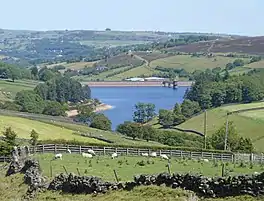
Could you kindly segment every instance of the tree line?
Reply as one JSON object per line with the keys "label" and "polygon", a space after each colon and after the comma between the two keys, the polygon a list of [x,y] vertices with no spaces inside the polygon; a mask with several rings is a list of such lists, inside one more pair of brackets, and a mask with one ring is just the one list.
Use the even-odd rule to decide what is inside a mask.
{"label": "tree line", "polygon": [[7,101],[0,104],[0,108],[10,110],[40,114],[43,114],[55,116],[66,116],[65,111],[68,110],[68,102],[78,103],[78,102],[86,100],[91,98],[91,91],[88,85],[83,86],[77,81],[67,77],[58,76],[44,83],[37,85],[34,90],[24,90],[17,93],[15,97],[14,101]]}

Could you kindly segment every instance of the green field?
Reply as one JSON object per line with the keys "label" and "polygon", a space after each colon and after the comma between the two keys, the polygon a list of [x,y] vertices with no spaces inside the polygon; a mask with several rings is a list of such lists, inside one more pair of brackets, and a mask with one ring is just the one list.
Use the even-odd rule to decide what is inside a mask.
{"label": "green field", "polygon": [[74,130],[71,130],[62,126],[57,126],[42,122],[31,120],[25,118],[6,116],[0,116],[0,130],[3,132],[5,128],[10,127],[16,132],[19,138],[23,138],[28,139],[30,138],[30,133],[32,129],[39,133],[39,140],[56,139],[75,140],[79,141],[83,141],[93,143],[103,143],[103,142],[92,138],[84,137],[74,134]]}
{"label": "green field", "polygon": [[[256,151],[264,151],[263,142],[264,144],[264,135],[263,131],[264,129],[264,113],[263,109],[258,111],[252,111],[244,112],[237,114],[233,114],[229,116],[229,121],[233,121],[240,135],[242,136],[251,138],[255,147]],[[223,126],[226,120],[226,115],[227,111],[232,111],[257,107],[264,107],[264,103],[252,103],[250,104],[242,104],[222,107],[210,110],[207,113],[208,118],[207,123],[207,129],[208,135],[211,135],[222,126]],[[204,129],[203,124],[204,126],[204,116],[205,115],[201,114],[190,119],[178,126],[181,128],[197,130],[203,133]]]}
{"label": "green field", "polygon": [[[34,88],[38,83],[37,81],[29,80],[15,80],[15,82],[8,81],[4,80],[0,80],[0,102],[1,100],[3,101],[10,100],[14,98],[17,92],[24,90],[30,90],[34,89]],[[7,95],[2,92],[8,93],[9,91],[10,95]]]}
{"label": "green field", "polygon": [[91,46],[104,47],[108,46],[112,47],[121,46],[131,45],[140,44],[144,44],[147,42],[145,41],[134,41],[126,40],[128,41],[116,40],[103,40],[101,41],[97,40],[99,41],[92,40],[88,40],[86,41],[80,41],[80,44],[85,45]]}
{"label": "green field", "polygon": [[192,57],[189,55],[176,55],[178,56],[173,56],[155,60],[150,63],[151,68],[155,68],[156,66],[160,66],[166,68],[175,68],[179,69],[182,68],[189,72],[192,72],[196,70],[201,70],[212,69],[218,67],[225,68],[226,64],[230,62],[232,62],[237,58],[233,58],[217,56],[212,58],[202,57],[204,56],[198,57]]}
{"label": "green field", "polygon": [[[157,174],[163,172],[167,172],[168,170],[167,166],[168,162],[167,160],[163,160],[159,158],[155,158],[124,156],[119,156],[115,159],[111,159],[110,155],[108,156],[96,156],[91,159],[83,158],[81,154],[68,154],[64,153],[62,159],[63,160],[55,160],[51,162],[53,176],[62,172],[64,172],[63,166],[65,166],[68,172],[78,173],[76,168],[78,167],[79,171],[81,175],[91,175],[100,177],[107,181],[115,181],[115,177],[113,171],[116,170],[118,177],[120,181],[131,181],[135,175],[144,174]],[[221,163],[216,161],[207,163],[196,160],[181,159],[177,158],[171,158],[171,172],[181,173],[185,173],[200,174],[207,176],[221,176]],[[253,174],[255,171],[260,172],[263,170],[264,166],[259,165],[255,164],[251,170],[249,163],[245,167],[241,167],[239,163],[237,164],[227,164],[226,168],[229,175],[246,174]],[[50,162],[53,158],[55,154],[42,154],[34,156],[39,160],[44,176],[51,177],[50,166]]]}
{"label": "green field", "polygon": [[[41,201],[98,201],[198,201],[197,199],[191,198],[193,193],[188,191],[184,191],[180,189],[172,189],[167,187],[149,186],[141,186],[135,188],[131,191],[115,191],[109,192],[105,194],[96,196],[92,195],[81,194],[77,195],[67,194],[63,194],[60,192],[46,191],[38,194],[36,200]],[[6,201],[16,201],[22,200],[23,194],[24,196],[28,188],[27,184],[23,184],[23,174],[18,174],[7,177],[4,176],[6,170],[0,170],[0,196]],[[239,196],[237,197],[233,197],[220,199],[216,198],[212,199],[200,199],[198,200],[209,201],[259,201],[264,199],[259,198],[255,198],[248,196]]]}
{"label": "green field", "polygon": [[115,144],[123,145],[140,146],[166,146],[157,142],[150,142],[152,141],[146,142],[148,141],[138,139],[134,140],[117,133],[109,131],[105,131],[96,129],[81,125],[75,124],[66,123],[62,122],[54,121],[55,122],[50,122],[48,123],[54,125],[59,126],[63,126],[63,127],[71,130],[78,131],[82,133],[90,133],[95,136],[100,137],[100,136],[104,138],[109,140],[114,141]]}

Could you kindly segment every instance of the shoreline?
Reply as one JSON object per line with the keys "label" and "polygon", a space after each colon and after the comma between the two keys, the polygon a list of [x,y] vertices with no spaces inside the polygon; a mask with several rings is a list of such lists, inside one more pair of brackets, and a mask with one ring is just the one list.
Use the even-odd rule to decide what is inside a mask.
{"label": "shoreline", "polygon": [[[81,82],[82,84],[87,85],[90,87],[163,87],[163,86],[162,82],[158,81],[139,82],[135,82],[117,81],[106,81],[94,82],[90,81],[92,82]],[[178,84],[179,87],[191,87],[193,82],[189,81],[179,81]]]}
{"label": "shoreline", "polygon": [[[99,105],[98,105],[93,112],[99,112],[109,110],[114,108],[114,106],[103,103]],[[77,115],[78,115],[78,111],[75,109],[76,110],[72,110],[66,111],[67,117],[73,117]]]}

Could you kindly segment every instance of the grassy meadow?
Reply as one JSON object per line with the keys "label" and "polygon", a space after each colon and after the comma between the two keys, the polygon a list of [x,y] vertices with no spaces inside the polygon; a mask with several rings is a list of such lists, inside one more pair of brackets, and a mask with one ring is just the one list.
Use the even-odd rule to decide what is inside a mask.
{"label": "grassy meadow", "polygon": [[[80,195],[64,194],[60,192],[47,191],[38,193],[36,200],[41,201],[98,201],[161,201],[196,201],[200,200],[207,201],[258,201],[263,199],[254,198],[249,196],[242,196],[219,199],[218,198],[210,199],[195,199],[192,192],[186,191],[179,189],[174,189],[166,187],[150,186],[141,186],[135,188],[131,191],[115,191],[109,192],[105,194],[94,196],[95,195],[78,194]],[[29,186],[23,183],[23,175],[19,174],[13,175],[9,177],[4,176],[6,170],[2,169],[0,171],[0,195],[4,201],[9,201],[22,200],[23,194],[24,196]]]}
{"label": "grassy meadow", "polygon": [[[242,136],[251,138],[255,147],[256,151],[264,152],[263,142],[264,144],[264,132],[263,134],[264,126],[264,113],[263,109],[258,111],[252,111],[244,112],[237,114],[233,114],[229,116],[229,121],[233,121],[240,135]],[[207,115],[207,131],[208,135],[211,135],[215,132],[222,126],[223,126],[226,120],[226,113],[229,111],[234,111],[244,109],[259,107],[264,107],[264,102],[259,103],[243,104],[224,106],[219,108],[208,110]],[[179,126],[180,128],[189,129],[193,129],[198,131],[203,132],[204,128],[204,113],[194,117],[188,120]],[[156,127],[160,127],[157,124]]]}
{"label": "grassy meadow", "polygon": [[[95,156],[93,159],[83,158],[81,154],[68,154],[64,153],[61,160],[52,160],[55,154],[42,154],[34,156],[39,160],[44,176],[51,177],[50,163],[52,167],[52,176],[64,172],[63,166],[65,166],[68,173],[71,172],[78,174],[77,167],[81,175],[91,175],[100,177],[107,181],[115,181],[113,170],[116,170],[118,177],[120,181],[131,181],[135,175],[144,174],[157,174],[163,172],[168,172],[168,166],[167,168],[168,161],[160,158],[151,158],[138,156],[134,157],[130,156],[117,156],[119,157],[112,160],[110,156]],[[221,162],[217,161],[203,162],[198,160],[194,160],[175,158],[171,158],[171,172],[182,173],[201,174],[207,176],[221,176]],[[264,170],[264,165],[256,164],[252,165],[238,162],[238,164],[226,163],[226,168],[228,175],[248,174],[252,174],[257,171],[260,172]]]}
{"label": "grassy meadow", "polygon": [[217,56],[212,58],[202,57],[204,56],[198,57],[193,57],[190,55],[175,55],[177,56],[172,56],[155,60],[150,63],[151,68],[155,68],[156,66],[160,66],[166,68],[175,68],[179,69],[182,68],[189,72],[192,72],[196,70],[201,70],[212,69],[218,67],[225,68],[226,64],[230,62],[233,62],[236,58],[225,57]]}
{"label": "grassy meadow", "polygon": [[102,143],[104,142],[95,139],[86,137],[80,136],[76,134],[72,134],[76,131],[57,125],[53,125],[46,123],[32,120],[24,118],[7,116],[0,116],[0,131],[4,131],[5,128],[10,127],[16,132],[19,138],[23,138],[28,139],[30,138],[30,133],[32,129],[39,133],[39,140],[56,139],[74,140],[87,142],[94,143]]}
{"label": "grassy meadow", "polygon": [[[31,90],[35,88],[35,87],[38,83],[37,81],[29,80],[15,80],[15,82],[13,82],[5,80],[0,80],[0,102],[1,100],[3,101],[12,100],[15,96],[17,92],[24,90]],[[7,95],[8,91],[10,94],[11,95]],[[4,92],[6,93],[3,93]]]}

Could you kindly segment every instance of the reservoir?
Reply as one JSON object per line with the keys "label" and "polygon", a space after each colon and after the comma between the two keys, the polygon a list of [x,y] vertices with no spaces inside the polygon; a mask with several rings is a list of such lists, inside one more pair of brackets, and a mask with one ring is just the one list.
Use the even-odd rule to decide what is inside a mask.
{"label": "reservoir", "polygon": [[145,87],[139,86],[141,87],[91,87],[92,98],[97,98],[101,101],[106,104],[112,105],[114,108],[103,112],[112,122],[112,129],[115,130],[117,125],[122,123],[125,121],[132,121],[133,119],[134,106],[139,102],[147,103],[151,103],[155,104],[156,108],[156,112],[158,113],[159,109],[172,109],[176,103],[180,103],[183,101],[183,97],[188,87],[179,87],[175,89],[164,87]]}

